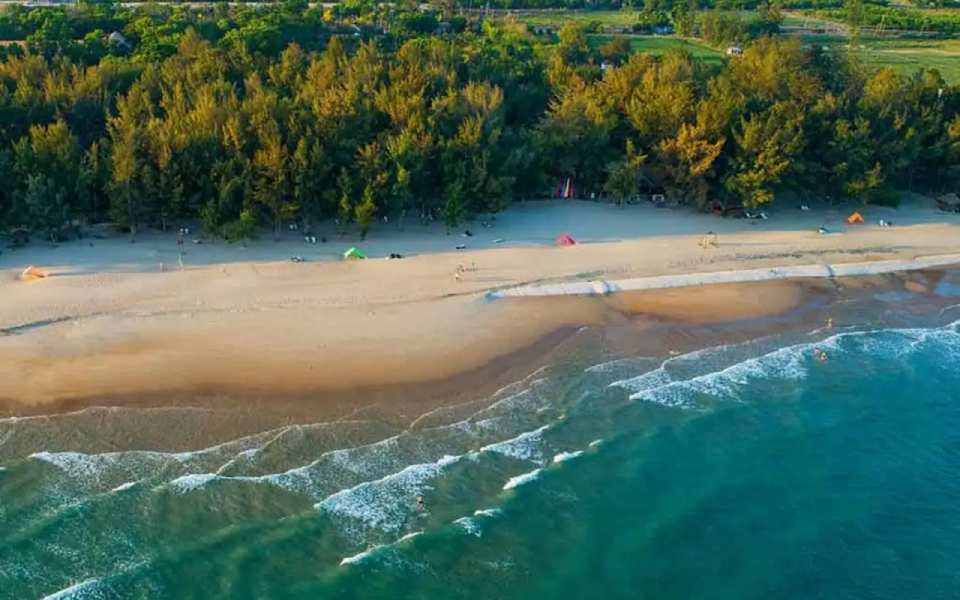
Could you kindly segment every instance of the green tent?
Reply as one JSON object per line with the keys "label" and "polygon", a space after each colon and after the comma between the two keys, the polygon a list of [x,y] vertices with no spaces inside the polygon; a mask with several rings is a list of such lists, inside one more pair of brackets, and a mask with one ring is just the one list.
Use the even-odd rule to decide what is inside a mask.
{"label": "green tent", "polygon": [[344,253],[343,257],[347,260],[358,260],[367,258],[363,251],[355,247],[353,247]]}

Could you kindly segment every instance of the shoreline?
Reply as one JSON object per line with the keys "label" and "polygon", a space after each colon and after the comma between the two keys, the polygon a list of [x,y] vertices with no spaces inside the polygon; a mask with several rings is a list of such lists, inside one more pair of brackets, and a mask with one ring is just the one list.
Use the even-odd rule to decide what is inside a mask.
{"label": "shoreline", "polygon": [[[154,266],[176,249],[176,237],[131,245],[124,239],[98,239],[86,247],[36,248],[0,255],[0,333],[0,404],[7,413],[38,414],[113,398],[132,404],[151,396],[158,405],[175,397],[250,397],[263,407],[281,397],[305,397],[295,414],[337,414],[336,407],[363,406],[357,394],[405,398],[419,390],[437,396],[478,392],[497,378],[490,364],[533,370],[524,354],[549,356],[550,340],[585,327],[605,333],[621,329],[634,332],[672,322],[684,327],[775,317],[815,301],[825,303],[847,273],[884,273],[897,264],[923,268],[904,275],[872,275],[857,281],[927,289],[923,273],[960,249],[960,221],[930,222],[928,212],[917,213],[916,224],[887,228],[861,226],[827,237],[805,229],[781,229],[770,222],[721,221],[707,215],[674,215],[646,207],[614,209],[591,203],[565,203],[551,207],[523,207],[505,212],[495,229],[476,232],[467,251],[440,251],[461,240],[435,230],[403,236],[404,260],[276,262],[282,253],[304,249],[303,244],[265,243],[244,249],[224,245],[191,247],[185,271],[158,273]],[[640,281],[639,288],[606,296],[524,297],[487,301],[489,294],[528,286],[597,281]],[[700,224],[723,225],[721,246],[705,250],[697,245]],[[811,263],[833,264],[833,278],[784,278],[786,274],[809,273]],[[581,240],[598,240],[566,248],[543,245],[565,229]],[[16,279],[27,260],[53,275],[33,282]],[[401,248],[399,237],[365,243],[370,255]],[[509,237],[513,247],[495,247],[493,239],[511,232],[528,237]],[[672,288],[662,282],[703,282],[705,271],[711,284]],[[629,231],[637,237],[616,242]]]}
{"label": "shoreline", "polygon": [[691,287],[710,285],[778,280],[821,279],[833,279],[845,277],[856,277],[942,268],[948,268],[960,265],[960,254],[916,257],[911,260],[872,261],[848,263],[796,265],[792,266],[705,272],[688,274],[653,276],[633,279],[581,281],[563,284],[515,287],[488,293],[489,300],[513,297],[599,295],[636,291]]}
{"label": "shoreline", "polygon": [[[340,423],[375,441],[414,427],[426,427],[493,402],[497,394],[531,378],[548,379],[553,389],[563,390],[565,380],[574,381],[590,366],[640,357],[667,357],[711,347],[733,345],[774,336],[806,336],[817,331],[826,332],[825,318],[833,318],[838,332],[864,326],[910,326],[897,311],[935,321],[947,319],[945,307],[960,313],[960,293],[947,297],[934,292],[941,283],[960,287],[960,271],[920,271],[911,273],[824,280],[773,281],[707,286],[684,303],[675,295],[685,288],[634,292],[585,299],[611,313],[606,323],[588,327],[559,329],[533,343],[488,361],[478,368],[437,380],[345,388],[254,389],[244,386],[216,389],[174,388],[125,394],[97,394],[32,405],[0,401],[12,425],[35,419],[37,433],[4,446],[0,455],[12,458],[50,449],[49,432],[59,430],[56,450],[95,453],[129,450],[191,451],[277,428],[320,423]],[[723,314],[705,314],[703,303],[726,302],[740,298],[742,306],[727,306]],[[581,298],[555,298],[553,302],[581,304]],[[97,435],[74,435],[93,427]],[[758,315],[751,307],[763,305],[768,308]],[[718,294],[703,293],[713,287]]]}

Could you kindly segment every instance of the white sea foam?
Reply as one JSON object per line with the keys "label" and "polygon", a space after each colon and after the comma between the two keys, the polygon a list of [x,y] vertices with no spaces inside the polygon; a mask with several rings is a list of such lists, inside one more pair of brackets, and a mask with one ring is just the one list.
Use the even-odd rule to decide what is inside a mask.
{"label": "white sea foam", "polygon": [[421,531],[415,531],[417,532],[412,532],[405,535],[398,539],[393,545],[398,545],[406,541],[408,541],[421,535],[425,532]]}
{"label": "white sea foam", "polygon": [[314,506],[328,515],[348,520],[344,525],[345,530],[359,534],[369,529],[377,529],[385,531],[395,531],[401,528],[404,521],[413,511],[412,502],[407,503],[399,502],[399,498],[414,498],[425,490],[427,481],[439,475],[444,469],[460,460],[460,456],[446,456],[436,462],[408,466],[401,471],[377,480],[362,483],[352,488],[340,491],[328,497]]}
{"label": "white sea foam", "polygon": [[110,493],[116,493],[124,491],[130,489],[135,486],[139,482],[127,482],[120,485],[112,489]]}
{"label": "white sea foam", "polygon": [[542,435],[549,427],[549,425],[545,425],[537,429],[524,433],[512,439],[485,446],[481,448],[480,452],[489,452],[496,453],[518,459],[534,462],[542,462],[543,458],[542,451],[540,445],[542,439]]}
{"label": "white sea foam", "polygon": [[589,447],[595,448],[604,443],[604,439],[598,439],[589,443]]}
{"label": "white sea foam", "polygon": [[480,538],[482,534],[482,529],[479,523],[474,519],[470,517],[460,517],[453,522],[459,525],[469,534]]}
{"label": "white sea foam", "polygon": [[89,579],[44,597],[40,600],[98,600],[105,597],[99,591],[99,579]]}
{"label": "white sea foam", "polygon": [[[636,391],[630,396],[630,400],[641,400],[658,403],[668,406],[686,408],[698,408],[696,394],[706,394],[713,398],[736,399],[739,387],[760,379],[798,380],[806,377],[807,350],[818,345],[805,343],[780,348],[758,357],[741,361],[722,369],[687,379],[674,381],[656,386],[649,385],[645,382],[624,382],[620,385]],[[820,342],[819,346],[824,347],[828,342]]]}
{"label": "white sea foam", "polygon": [[503,490],[509,490],[538,479],[542,469],[538,469],[510,478],[504,486]]}
{"label": "white sea foam", "polygon": [[553,463],[561,463],[578,457],[582,455],[584,451],[576,451],[572,452],[565,452],[558,454],[553,457]]}
{"label": "white sea foam", "polygon": [[474,512],[474,517],[494,517],[502,515],[502,510],[498,508],[491,509],[479,509]]}
{"label": "white sea foam", "polygon": [[377,545],[371,547],[364,551],[353,556],[344,558],[340,561],[340,566],[343,566],[360,563],[370,557],[371,555],[384,547],[383,545]]}
{"label": "white sea foam", "polygon": [[203,473],[201,474],[190,474],[179,477],[169,482],[168,486],[182,492],[185,492],[197,489],[218,478],[217,474]]}

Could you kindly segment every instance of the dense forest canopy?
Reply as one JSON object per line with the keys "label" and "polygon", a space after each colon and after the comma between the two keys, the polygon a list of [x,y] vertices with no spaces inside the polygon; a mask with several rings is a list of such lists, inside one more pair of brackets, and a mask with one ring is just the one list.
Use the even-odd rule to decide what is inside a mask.
{"label": "dense forest canopy", "polygon": [[567,24],[556,38],[535,35],[516,22],[446,20],[442,29],[436,15],[393,9],[395,14],[364,14],[352,28],[328,10],[290,1],[280,6],[256,9],[157,7],[127,10],[107,5],[83,6],[73,11],[8,9],[4,16],[41,23],[45,33],[25,48],[9,45],[0,66],[0,214],[7,226],[24,226],[53,236],[67,221],[115,221],[133,230],[199,218],[209,233],[239,239],[252,235],[258,224],[280,227],[285,220],[332,219],[367,230],[374,219],[435,216],[452,226],[475,214],[499,211],[516,199],[533,197],[569,178],[580,193],[603,193],[617,200],[634,197],[645,186],[663,187],[674,200],[703,208],[714,202],[752,206],[769,204],[780,194],[888,203],[899,189],[956,190],[960,181],[960,92],[931,70],[904,77],[890,70],[868,73],[852,54],[803,48],[799,41],[762,36],[720,67],[710,68],[679,50],[658,57],[633,53],[622,39],[594,48],[583,30]]}

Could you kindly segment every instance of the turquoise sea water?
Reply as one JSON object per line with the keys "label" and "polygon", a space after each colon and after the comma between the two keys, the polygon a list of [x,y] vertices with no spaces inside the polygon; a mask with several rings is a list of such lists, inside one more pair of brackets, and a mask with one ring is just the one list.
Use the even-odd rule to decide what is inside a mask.
{"label": "turquoise sea water", "polygon": [[[0,420],[0,599],[298,599],[431,598],[454,599],[851,599],[956,598],[960,592],[960,325],[949,311],[936,320],[900,312],[884,326],[861,325],[770,337],[670,356],[631,356],[563,372],[545,369],[465,408],[436,410],[401,431],[349,420],[284,427],[192,452],[128,451],[95,454],[78,451],[103,423],[137,409],[90,409],[72,415]],[[71,439],[44,438],[54,426]],[[814,348],[827,352],[826,363],[813,358]]]}

